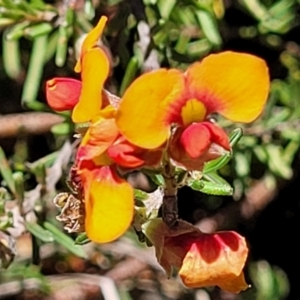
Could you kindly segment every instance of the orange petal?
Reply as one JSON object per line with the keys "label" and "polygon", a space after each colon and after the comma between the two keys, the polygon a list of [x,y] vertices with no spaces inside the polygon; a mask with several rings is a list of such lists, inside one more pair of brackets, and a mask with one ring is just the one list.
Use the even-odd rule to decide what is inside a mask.
{"label": "orange petal", "polygon": [[134,196],[132,187],[124,180],[118,177],[114,171],[108,166],[96,169],[91,172],[87,170],[81,174],[84,183],[85,201],[86,217],[85,222],[85,226],[88,237],[94,242],[103,243],[109,242],[114,240],[121,236],[126,231],[130,225],[133,217],[134,205],[133,199]]}
{"label": "orange petal", "polygon": [[88,33],[82,45],[81,49],[80,58],[77,62],[76,66],[75,67],[75,72],[81,72],[82,67],[81,64],[81,60],[85,53],[97,45],[98,40],[101,38],[103,31],[107,21],[107,17],[106,16],[102,16],[99,21],[97,25]]}
{"label": "orange petal", "polygon": [[228,291],[237,293],[248,288],[248,286],[244,280],[242,272],[248,253],[248,249],[244,238],[234,232],[222,232],[214,234],[202,234],[195,239],[191,244],[189,249],[183,261],[179,274],[184,284],[189,287],[197,287],[212,286],[216,285]]}
{"label": "orange petal", "polygon": [[68,110],[73,109],[79,100],[82,85],[80,81],[70,78],[66,78],[63,77],[59,78],[54,78],[47,81],[46,86],[46,95],[47,101],[50,107],[55,110],[60,111]]}
{"label": "orange petal", "polygon": [[114,119],[103,119],[101,118],[92,123],[88,130],[84,136],[77,152],[76,160],[78,168],[84,168],[87,164],[91,164],[88,161],[92,160],[96,165],[111,165],[112,161],[105,152],[114,142],[118,138],[119,132]]}
{"label": "orange petal", "polygon": [[102,106],[102,90],[109,73],[109,68],[110,68],[108,59],[104,51],[99,48],[96,48],[89,51],[83,56],[82,63],[82,71],[81,75],[82,79],[82,88],[79,102],[75,107],[73,111],[72,118],[75,123],[83,122],[87,122],[89,121],[98,114]]}
{"label": "orange petal", "polygon": [[210,55],[201,62],[191,65],[186,72],[187,85],[190,96],[198,99],[204,103],[207,108],[209,113],[216,112],[233,121],[238,122],[250,122],[254,120],[261,114],[267,99],[270,83],[267,65],[264,60],[252,55],[243,53],[237,53],[228,51],[217,54]]}
{"label": "orange petal", "polygon": [[166,119],[172,104],[182,92],[184,87],[183,75],[178,71],[173,69],[169,70],[164,69],[160,69],[144,74],[135,80],[126,91],[121,101],[119,109],[116,118],[117,124],[122,134],[132,143],[142,148],[153,149],[162,145],[168,139],[170,132],[170,124]]}
{"label": "orange petal", "polygon": [[118,165],[125,167],[132,168],[136,168],[142,166],[145,162],[138,156],[139,152],[136,146],[135,146],[128,142],[124,141],[120,143],[118,142],[111,146],[109,148],[107,152],[109,157],[113,159]]}
{"label": "orange petal", "polygon": [[111,146],[117,138],[119,134],[119,131],[117,127],[114,119],[102,119],[97,122],[92,124],[89,130],[89,139],[86,143],[92,146],[98,147],[99,151],[99,155],[100,154],[107,150],[109,146]]}

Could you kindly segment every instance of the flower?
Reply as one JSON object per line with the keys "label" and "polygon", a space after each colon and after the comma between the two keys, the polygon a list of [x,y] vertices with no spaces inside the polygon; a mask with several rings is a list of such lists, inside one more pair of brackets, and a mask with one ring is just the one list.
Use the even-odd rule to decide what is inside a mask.
{"label": "flower", "polygon": [[[215,124],[209,122],[208,117],[213,113],[218,113],[235,122],[250,122],[256,119],[262,111],[269,91],[269,78],[267,66],[263,60],[252,55],[228,51],[210,55],[201,61],[193,64],[183,73],[175,69],[160,69],[144,74],[135,80],[126,91],[122,99],[116,117],[117,124],[122,134],[133,144],[148,149],[153,149],[161,146],[171,137],[169,153],[172,158],[189,169],[196,169],[204,163],[203,155],[208,159],[212,159],[221,154],[216,145],[226,150],[231,149],[225,132]],[[196,163],[200,158],[200,164]]]}
{"label": "flower", "polygon": [[129,227],[133,218],[134,204],[133,188],[128,182],[119,175],[118,170],[119,166],[123,167],[123,171],[129,171],[147,165],[155,165],[161,160],[162,151],[151,151],[143,149],[131,144],[121,136],[116,125],[113,117],[114,111],[110,110],[111,115],[109,118],[109,111],[107,107],[105,114],[103,110],[98,114],[105,115],[106,118],[99,117],[92,122],[81,143],[77,153],[76,162],[78,169],[78,173],[81,177],[85,198],[86,217],[85,222],[85,227],[88,237],[92,240],[99,243],[104,243],[114,240],[123,234]]}
{"label": "flower", "polygon": [[129,227],[133,218],[134,206],[133,189],[129,183],[119,175],[118,169],[122,166],[124,172],[148,165],[157,165],[161,158],[163,151],[149,151],[136,146],[126,140],[120,133],[115,123],[116,103],[115,98],[102,88],[109,73],[109,62],[104,51],[96,44],[103,31],[107,18],[103,16],[96,27],[88,34],[83,43],[80,57],[74,70],[81,73],[82,82],[69,78],[55,78],[47,82],[47,96],[48,102],[52,108],[59,110],[73,109],[72,118],[75,123],[89,122],[90,126],[84,135],[77,152],[75,164],[83,185],[83,190],[85,205],[85,229],[88,237],[92,240],[99,243],[109,242],[121,236]]}
{"label": "flower", "polygon": [[73,109],[72,116],[72,120],[76,123],[88,122],[96,115],[103,106],[106,94],[103,91],[103,87],[109,73],[110,68],[108,59],[105,52],[101,47],[96,44],[98,40],[101,36],[108,18],[103,15],[94,29],[90,30],[83,43],[81,49],[80,57],[75,67],[75,72],[81,72],[81,82],[77,80],[63,77],[61,78],[54,78],[46,82],[46,97],[49,105],[54,109],[60,111]]}
{"label": "flower", "polygon": [[213,286],[217,285],[221,288],[230,292],[237,293],[248,288],[243,275],[243,268],[247,258],[248,250],[245,239],[233,231],[218,232],[213,234],[208,234],[202,233],[199,229],[184,221],[178,221],[176,228],[169,228],[161,219],[156,218],[143,225],[143,230],[148,239],[151,241],[155,248],[158,261],[170,277],[173,268],[179,269],[179,275],[186,286],[191,288]]}

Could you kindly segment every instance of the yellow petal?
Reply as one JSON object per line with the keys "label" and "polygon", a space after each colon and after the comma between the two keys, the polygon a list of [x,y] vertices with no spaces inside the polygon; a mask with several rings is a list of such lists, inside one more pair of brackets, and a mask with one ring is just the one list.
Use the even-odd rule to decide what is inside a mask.
{"label": "yellow petal", "polygon": [[80,73],[82,68],[81,64],[81,60],[85,53],[97,45],[98,39],[100,39],[107,21],[107,17],[106,16],[102,16],[99,21],[97,25],[88,33],[82,45],[81,50],[80,57],[75,67],[75,72]]}
{"label": "yellow petal", "polygon": [[122,98],[118,112],[116,116],[117,124],[122,134],[132,143],[138,146],[149,149],[153,149],[162,145],[169,136],[170,124],[167,119],[168,111],[172,102],[176,100],[183,89],[184,85],[182,74],[176,70],[159,69],[145,74],[136,79],[127,90]]}
{"label": "yellow petal", "polygon": [[261,114],[268,96],[270,82],[269,77],[268,69],[265,61],[255,56],[249,54],[232,52],[228,51],[217,54],[210,55],[201,62],[191,65],[186,73],[187,84],[187,88],[193,96],[203,102],[207,108],[209,113],[216,112],[233,121],[240,122],[250,122],[254,120]]}
{"label": "yellow petal", "polygon": [[203,103],[199,101],[196,99],[189,99],[182,108],[181,110],[182,122],[183,120],[183,125],[189,125],[193,123],[194,122],[199,122],[203,121],[206,116],[206,109]]}
{"label": "yellow petal", "polygon": [[102,49],[98,48],[94,48],[86,53],[83,57],[82,62],[82,71],[81,75],[82,79],[82,86],[81,93],[79,101],[75,107],[73,111],[72,118],[75,123],[86,122],[90,121],[94,117],[98,114],[101,108],[102,104],[102,90],[109,73],[109,68],[110,68],[108,59],[105,53]]}
{"label": "yellow petal", "polygon": [[84,181],[85,203],[86,215],[85,226],[88,237],[93,241],[99,243],[104,243],[112,241],[118,238],[127,230],[131,223],[133,216],[134,207],[133,206],[133,189],[126,181],[118,177],[110,167],[106,166],[92,171],[86,170],[86,174],[82,174]]}

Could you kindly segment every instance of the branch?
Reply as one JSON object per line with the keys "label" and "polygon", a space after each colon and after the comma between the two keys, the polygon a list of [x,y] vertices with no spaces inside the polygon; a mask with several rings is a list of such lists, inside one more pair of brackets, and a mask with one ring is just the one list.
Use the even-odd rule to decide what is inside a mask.
{"label": "branch", "polygon": [[21,133],[24,134],[42,134],[49,131],[53,125],[61,123],[64,121],[64,117],[55,114],[42,112],[24,112],[22,113],[11,114],[5,115],[0,115],[0,138],[5,138],[14,137]]}

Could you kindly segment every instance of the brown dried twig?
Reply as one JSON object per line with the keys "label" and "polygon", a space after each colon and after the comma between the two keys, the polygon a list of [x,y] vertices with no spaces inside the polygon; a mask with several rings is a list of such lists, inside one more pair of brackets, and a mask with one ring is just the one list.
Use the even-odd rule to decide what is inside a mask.
{"label": "brown dried twig", "polygon": [[12,114],[4,115],[0,115],[0,138],[8,138],[17,136],[19,134],[30,134],[35,135],[42,134],[49,131],[53,125],[61,123],[64,121],[64,117],[55,114],[43,112],[25,112],[21,113]]}

